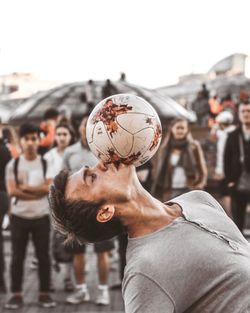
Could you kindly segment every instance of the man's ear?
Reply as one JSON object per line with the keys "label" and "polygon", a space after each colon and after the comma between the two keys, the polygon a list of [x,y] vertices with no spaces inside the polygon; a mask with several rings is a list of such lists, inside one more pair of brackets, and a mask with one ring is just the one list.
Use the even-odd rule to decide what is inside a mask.
{"label": "man's ear", "polygon": [[98,212],[96,218],[98,222],[103,223],[107,222],[113,218],[115,211],[115,207],[112,205],[105,205],[101,207]]}

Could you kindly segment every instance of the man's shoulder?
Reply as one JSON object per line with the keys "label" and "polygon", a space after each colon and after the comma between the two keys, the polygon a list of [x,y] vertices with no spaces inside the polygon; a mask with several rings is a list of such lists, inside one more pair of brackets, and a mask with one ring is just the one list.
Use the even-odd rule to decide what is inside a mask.
{"label": "man's shoulder", "polygon": [[65,149],[64,155],[69,155],[73,153],[78,152],[81,147],[81,146],[80,142],[78,142],[70,146]]}
{"label": "man's shoulder", "polygon": [[7,164],[6,168],[9,169],[13,169],[14,167],[15,159],[14,158],[10,159],[10,160]]}
{"label": "man's shoulder", "polygon": [[215,198],[209,193],[205,191],[201,190],[193,190],[177,197],[167,202],[167,203],[171,203],[171,202],[179,204],[182,208],[184,212],[184,213],[188,211],[192,210],[193,207],[199,207],[199,211],[201,205],[205,205],[213,208],[217,211],[219,211],[224,214],[226,214],[224,210]]}
{"label": "man's shoulder", "polygon": [[51,155],[54,155],[56,153],[57,149],[56,147],[55,147],[51,149],[43,155],[43,158],[46,159],[51,157]]}
{"label": "man's shoulder", "polygon": [[197,200],[212,199],[210,198],[214,199],[209,193],[203,190],[192,190],[177,197],[167,202],[167,203],[174,202],[176,200],[180,200],[195,199]]}
{"label": "man's shoulder", "polygon": [[228,141],[232,141],[236,140],[240,132],[240,128],[238,126],[236,129],[228,133]]}
{"label": "man's shoulder", "polygon": [[[17,158],[15,158],[9,159],[11,160],[7,163],[6,168],[6,179],[13,178],[16,170],[18,170],[20,167],[20,161],[21,163],[23,159],[23,155],[21,155]],[[24,168],[26,171],[26,167],[21,164],[21,168]]]}
{"label": "man's shoulder", "polygon": [[13,167],[18,166],[19,168],[20,164],[21,163],[25,161],[23,154],[22,154],[16,158],[11,158],[7,165],[8,168],[15,168]]}

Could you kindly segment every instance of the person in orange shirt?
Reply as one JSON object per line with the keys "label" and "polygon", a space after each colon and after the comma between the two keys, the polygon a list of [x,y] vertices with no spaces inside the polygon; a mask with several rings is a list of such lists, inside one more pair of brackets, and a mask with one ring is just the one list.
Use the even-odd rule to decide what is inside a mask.
{"label": "person in orange shirt", "polygon": [[226,111],[231,111],[231,113],[235,116],[237,112],[236,104],[232,99],[231,95],[229,94],[227,94],[225,98],[224,96],[224,100],[223,98],[221,102],[222,107],[222,111],[228,110]]}
{"label": "person in orange shirt", "polygon": [[40,143],[39,150],[38,149],[39,154],[44,155],[52,146],[54,142],[55,138],[55,130],[58,119],[60,115],[58,111],[59,110],[53,109],[55,108],[51,108],[45,111],[43,120],[40,125],[41,135],[41,139]]}
{"label": "person in orange shirt", "polygon": [[209,99],[208,104],[209,102],[210,112],[210,117],[209,119],[208,124],[210,127],[214,125],[212,124],[215,124],[215,119],[218,114],[222,111],[222,106],[219,101],[217,97],[217,95],[215,95]]}

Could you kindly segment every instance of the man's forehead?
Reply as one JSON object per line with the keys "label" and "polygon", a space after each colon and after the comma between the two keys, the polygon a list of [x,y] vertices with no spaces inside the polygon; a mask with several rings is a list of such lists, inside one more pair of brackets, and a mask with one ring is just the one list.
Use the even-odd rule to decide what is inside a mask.
{"label": "man's forehead", "polygon": [[65,198],[68,199],[79,199],[81,193],[83,193],[86,186],[83,180],[83,177],[85,169],[82,169],[77,172],[70,175],[69,176],[67,180],[66,188],[65,189]]}
{"label": "man's forehead", "polygon": [[34,138],[33,137],[39,138],[39,137],[38,133],[34,132],[35,133],[28,133],[26,134],[22,137],[21,138],[27,139],[28,138],[32,138],[30,137]]}
{"label": "man's forehead", "polygon": [[245,109],[249,109],[250,107],[250,103],[248,104],[240,104],[239,109],[241,111],[243,111]]}
{"label": "man's forehead", "polygon": [[66,198],[70,198],[71,195],[77,187],[77,186],[79,183],[78,173],[72,173],[74,174],[70,174],[68,177],[65,190],[65,196]]}

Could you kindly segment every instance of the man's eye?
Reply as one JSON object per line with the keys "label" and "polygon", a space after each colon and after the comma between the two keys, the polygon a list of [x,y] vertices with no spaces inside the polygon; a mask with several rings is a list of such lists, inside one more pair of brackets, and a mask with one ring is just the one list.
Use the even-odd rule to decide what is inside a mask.
{"label": "man's eye", "polygon": [[94,182],[97,176],[95,173],[89,173],[86,178],[87,182],[88,184],[89,182],[89,184]]}
{"label": "man's eye", "polygon": [[92,173],[91,176],[92,183],[93,183],[97,176],[96,174]]}

